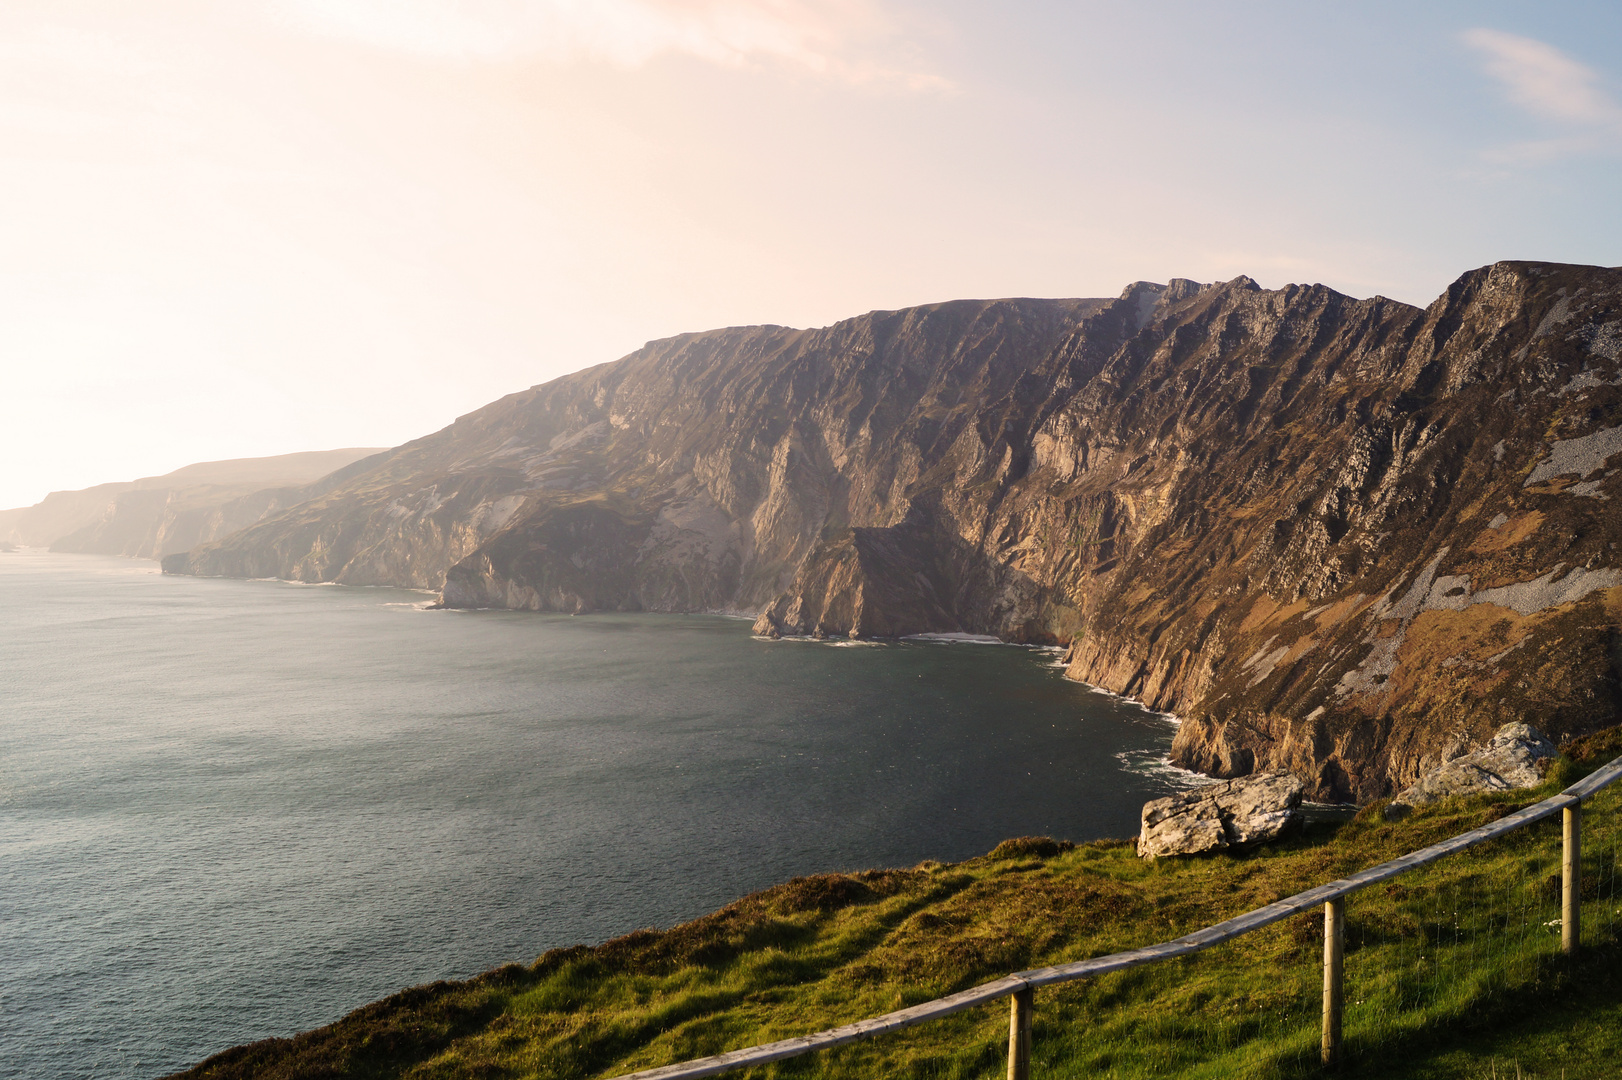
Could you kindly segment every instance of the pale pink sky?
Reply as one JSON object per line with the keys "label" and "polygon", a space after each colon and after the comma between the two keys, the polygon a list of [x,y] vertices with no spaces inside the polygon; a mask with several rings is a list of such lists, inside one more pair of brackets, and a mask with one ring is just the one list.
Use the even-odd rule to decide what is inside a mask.
{"label": "pale pink sky", "polygon": [[1360,5],[1355,15],[1282,4],[920,4],[864,0],[10,0],[0,7],[0,277],[0,506],[30,504],[51,490],[157,473],[197,460],[406,441],[503,394],[624,353],[652,337],[740,322],[818,325],[865,311],[964,296],[1113,294],[1133,279],[1256,277],[1268,286],[1306,280],[1425,304],[1462,270],[1502,257],[1618,263],[1618,20],[1602,5]]}

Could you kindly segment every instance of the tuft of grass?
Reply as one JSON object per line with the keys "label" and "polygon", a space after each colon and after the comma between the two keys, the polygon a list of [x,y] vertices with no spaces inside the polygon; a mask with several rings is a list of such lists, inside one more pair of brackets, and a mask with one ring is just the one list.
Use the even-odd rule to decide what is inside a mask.
{"label": "tuft of grass", "polygon": [[[1165,940],[1497,819],[1556,791],[1622,751],[1622,728],[1576,743],[1543,788],[1434,805],[1390,824],[1372,807],[1346,823],[1318,823],[1266,849],[1234,855],[1143,862],[1127,840],[1073,844],[1042,837],[1019,837],[964,863],[797,878],[669,930],[640,930],[600,945],[552,950],[529,966],[507,965],[468,981],[416,987],[365,1007],[322,1029],[227,1050],[178,1075],[189,1080],[328,1078],[585,1078],[611,1076],[819,1030],[929,1000],[1023,968],[1080,959]],[[1585,952],[1571,960],[1558,952],[1559,824],[1545,822],[1349,898],[1345,1077],[1437,1078],[1603,1076],[1622,1055],[1622,892],[1618,880],[1622,793],[1613,788],[1589,803],[1584,835]],[[1322,919],[1304,914],[1196,956],[1039,991],[1033,1028],[1035,1074],[1054,1077],[1317,1077]],[[732,1075],[743,1077],[912,1077],[951,1080],[1002,1076],[1008,1025],[1002,1003],[890,1035]]]}
{"label": "tuft of grass", "polygon": [[1005,840],[998,844],[987,856],[992,859],[1050,858],[1074,849],[1076,845],[1069,841],[1057,841],[1048,837],[1040,837],[1026,836]]}

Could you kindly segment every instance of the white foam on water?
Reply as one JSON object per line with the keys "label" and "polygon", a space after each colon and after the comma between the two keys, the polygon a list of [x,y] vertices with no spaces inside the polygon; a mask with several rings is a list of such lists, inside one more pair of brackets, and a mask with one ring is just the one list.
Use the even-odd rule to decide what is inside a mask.
{"label": "white foam on water", "polygon": [[819,638],[808,635],[782,635],[776,638],[758,634],[752,636],[752,640],[771,643],[801,643],[831,647],[886,647],[890,642],[871,639],[854,639],[839,637],[829,637]]}
{"label": "white foam on water", "polygon": [[930,633],[907,635],[902,640],[917,641],[934,641],[954,643],[1002,645],[1008,643],[993,635],[980,635],[957,632],[947,633]]}
{"label": "white foam on water", "polygon": [[199,575],[199,579],[216,580],[240,580],[257,583],[272,583],[303,588],[336,588],[354,590],[385,590],[397,592],[408,592],[433,597],[437,600],[438,592],[431,590],[389,585],[359,585],[328,581],[309,582],[273,577],[238,579],[213,575]]}
{"label": "white foam on water", "polygon": [[1083,682],[1082,684],[1101,696],[1114,699],[1124,704],[1131,705],[1152,716],[1164,720],[1174,727],[1180,726],[1181,718],[1174,713],[1157,710],[1150,707],[1140,700],[1135,698],[1119,694],[1094,684]]}
{"label": "white foam on water", "polygon": [[1124,751],[1113,755],[1121,764],[1123,771],[1155,780],[1175,790],[1193,789],[1218,782],[1216,778],[1179,767],[1172,762],[1169,755],[1153,751]]}

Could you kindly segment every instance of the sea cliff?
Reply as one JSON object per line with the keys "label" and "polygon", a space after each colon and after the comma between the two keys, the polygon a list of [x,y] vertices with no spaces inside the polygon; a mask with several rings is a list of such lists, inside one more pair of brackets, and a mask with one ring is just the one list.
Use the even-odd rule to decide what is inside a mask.
{"label": "sea cliff", "polygon": [[52,492],[37,505],[0,511],[0,543],[48,548],[58,552],[158,559],[221,539],[320,492],[322,479],[380,451],[373,449],[353,448],[198,463],[163,475],[69,491]]}
{"label": "sea cliff", "polygon": [[1616,635],[1622,626],[1622,528],[1610,462],[1622,449],[1622,270],[1501,262],[1466,274],[1425,310],[1380,297],[1358,300],[1317,285],[1263,290],[1252,281],[1135,283],[1115,299],[962,301],[864,316],[820,329],[736,328],[659,340],[623,359],[512,395],[351,471],[321,492],[225,539],[164,560],[165,571],[436,588],[445,606],[564,610],[724,611],[756,615],[759,633],[873,636],[949,631],[1069,646],[1068,673],[1184,717],[1173,754],[1178,763],[1223,777],[1282,767],[1299,774],[1317,799],[1366,799],[1390,793],[1514,719],[1563,738],[1613,722],[1622,711]]}

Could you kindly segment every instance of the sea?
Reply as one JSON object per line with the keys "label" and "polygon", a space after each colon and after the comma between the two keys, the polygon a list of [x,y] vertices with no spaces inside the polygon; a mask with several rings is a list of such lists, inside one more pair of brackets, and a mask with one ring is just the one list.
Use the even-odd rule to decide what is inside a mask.
{"label": "sea", "polygon": [[430,609],[431,596],[415,591],[164,576],[149,562],[27,551],[0,553],[0,1078],[149,1078],[167,1075],[235,1044],[311,1029],[401,988],[534,959],[546,950],[679,923],[796,875],[966,859],[1023,834],[1083,840],[1135,835],[1141,804],[1190,781],[1165,763],[1175,720],[1062,677],[1056,652],[951,639],[862,643],[756,639],[746,619],[625,613],[582,616]]}

